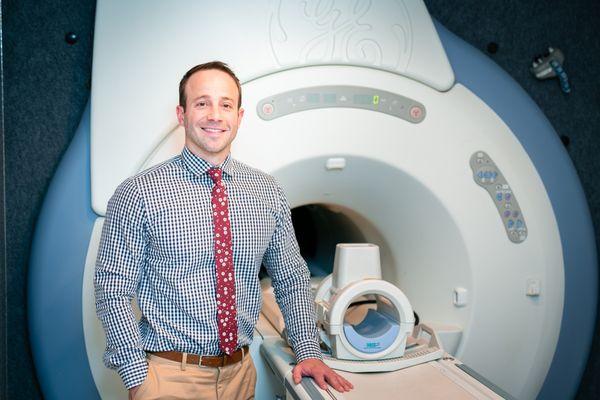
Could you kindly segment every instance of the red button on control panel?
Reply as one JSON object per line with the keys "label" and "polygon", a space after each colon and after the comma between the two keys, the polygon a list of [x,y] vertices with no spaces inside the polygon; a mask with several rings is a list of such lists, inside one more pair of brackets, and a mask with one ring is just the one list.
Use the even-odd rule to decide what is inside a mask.
{"label": "red button on control panel", "polygon": [[265,103],[262,108],[263,113],[267,115],[269,115],[273,113],[274,109],[273,105],[270,103]]}
{"label": "red button on control panel", "polygon": [[416,106],[414,106],[410,108],[409,112],[412,118],[417,119],[421,118],[422,114],[422,109]]}

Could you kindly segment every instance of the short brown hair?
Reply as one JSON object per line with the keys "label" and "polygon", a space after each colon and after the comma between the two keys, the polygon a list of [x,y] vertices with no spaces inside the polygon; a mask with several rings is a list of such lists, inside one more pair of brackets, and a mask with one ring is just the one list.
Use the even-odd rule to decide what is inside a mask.
{"label": "short brown hair", "polygon": [[230,76],[235,82],[238,89],[238,110],[241,106],[241,102],[242,98],[240,81],[235,74],[226,63],[219,61],[212,61],[206,63],[200,64],[193,67],[185,73],[179,84],[179,105],[185,110],[187,98],[185,91],[185,88],[188,81],[193,74],[199,71],[206,70],[218,70],[224,72]]}

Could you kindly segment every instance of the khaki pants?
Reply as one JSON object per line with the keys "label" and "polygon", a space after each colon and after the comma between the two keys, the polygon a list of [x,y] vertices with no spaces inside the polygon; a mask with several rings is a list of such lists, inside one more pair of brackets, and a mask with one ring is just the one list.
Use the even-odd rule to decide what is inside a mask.
{"label": "khaki pants", "polygon": [[169,360],[151,354],[147,356],[148,363],[148,375],[135,395],[135,400],[174,399],[203,399],[226,400],[231,399],[238,400],[254,399],[256,379],[256,371],[251,357],[248,353],[242,361],[232,365],[216,368],[186,364]]}

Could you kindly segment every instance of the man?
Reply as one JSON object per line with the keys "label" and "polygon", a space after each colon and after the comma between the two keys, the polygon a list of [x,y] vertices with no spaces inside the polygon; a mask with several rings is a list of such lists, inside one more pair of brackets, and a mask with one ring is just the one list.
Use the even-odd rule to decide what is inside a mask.
{"label": "man", "polygon": [[[128,179],[119,186],[109,202],[96,265],[95,280],[97,313],[108,336],[104,364],[117,370],[129,392],[129,399],[179,398],[242,399],[253,398],[256,374],[248,349],[260,309],[260,288],[258,272],[263,262],[271,276],[277,299],[285,319],[289,339],[298,360],[292,374],[297,384],[303,376],[311,376],[324,390],[328,383],[341,392],[350,390],[352,385],[324,364],[319,348],[307,266],[301,257],[291,222],[290,211],[285,196],[272,177],[230,158],[230,148],[244,114],[239,80],[225,63],[213,62],[194,67],[185,74],[180,83],[180,103],[176,110],[178,121],[185,129],[185,147],[180,155]],[[136,293],[142,317],[138,325],[131,307],[131,301]]]}

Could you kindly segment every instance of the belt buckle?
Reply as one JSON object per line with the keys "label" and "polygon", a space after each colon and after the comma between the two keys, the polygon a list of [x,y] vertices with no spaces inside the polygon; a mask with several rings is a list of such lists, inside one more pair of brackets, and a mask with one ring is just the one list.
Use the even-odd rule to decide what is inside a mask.
{"label": "belt buckle", "polygon": [[202,363],[203,355],[201,355],[199,354],[198,366],[202,366]]}

